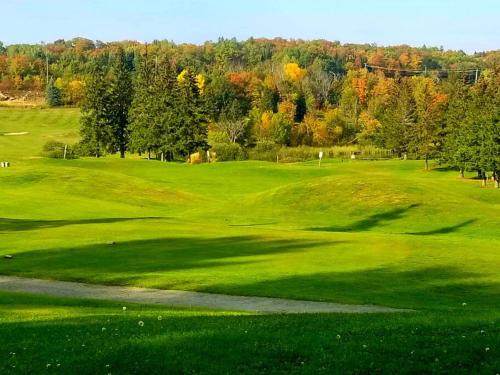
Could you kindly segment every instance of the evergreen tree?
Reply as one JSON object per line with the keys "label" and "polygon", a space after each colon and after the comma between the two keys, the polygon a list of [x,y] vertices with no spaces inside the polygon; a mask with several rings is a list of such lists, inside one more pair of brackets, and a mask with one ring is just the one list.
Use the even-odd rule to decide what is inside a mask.
{"label": "evergreen tree", "polygon": [[62,99],[60,90],[56,87],[53,78],[51,78],[48,83],[46,90],[46,97],[47,103],[50,107],[54,107],[59,106],[62,104]]}
{"label": "evergreen tree", "polygon": [[167,161],[173,160],[177,152],[178,140],[176,132],[178,127],[179,115],[181,108],[179,108],[176,97],[178,93],[176,89],[177,81],[177,76],[173,67],[169,61],[163,61],[156,65],[155,78],[153,88],[155,98],[153,100],[154,106],[153,111],[155,120],[151,129],[153,135],[158,143],[158,151],[161,152],[162,158]]}
{"label": "evergreen tree", "polygon": [[439,93],[433,80],[426,77],[412,77],[412,89],[415,106],[416,121],[411,133],[410,150],[416,153],[419,157],[423,157],[425,161],[425,169],[428,170],[429,166],[428,162],[430,158],[434,156],[441,146],[440,139],[440,132],[443,127],[442,108],[445,98],[445,96]]}
{"label": "evergreen tree", "polygon": [[124,51],[122,47],[118,47],[114,57],[115,60],[112,67],[109,88],[109,118],[112,128],[112,142],[110,146],[113,151],[119,150],[121,158],[124,158],[128,143],[128,139],[129,111],[133,96],[133,91],[131,75],[128,69]]}
{"label": "evergreen tree", "polygon": [[178,126],[175,130],[177,140],[176,147],[176,151],[184,157],[199,149],[207,147],[207,117],[204,100],[200,94],[199,89],[196,83],[196,77],[189,71],[183,80],[178,81],[176,87],[176,103],[175,122]]}
{"label": "evergreen tree", "polygon": [[81,108],[82,113],[81,120],[81,144],[85,147],[89,154],[99,157],[108,149],[110,144],[113,144],[113,129],[109,114],[110,110],[110,97],[107,88],[107,84],[104,73],[98,64],[93,65],[91,73],[86,83],[84,97]]}
{"label": "evergreen tree", "polygon": [[392,150],[398,154],[401,155],[409,151],[411,135],[412,130],[415,126],[415,103],[412,94],[410,85],[408,79],[402,79],[396,89],[396,94],[392,96],[387,110],[384,114],[382,120],[384,124],[382,128],[382,137],[385,147]]}
{"label": "evergreen tree", "polygon": [[459,168],[461,177],[463,177],[468,163],[471,158],[471,151],[468,146],[470,139],[468,125],[465,120],[470,109],[470,93],[469,86],[465,84],[462,78],[458,77],[451,77],[449,81],[444,84],[444,88],[448,99],[445,117],[445,130],[443,136],[444,147],[440,156],[440,160],[448,163]]}
{"label": "evergreen tree", "polygon": [[154,108],[156,99],[153,85],[154,75],[154,69],[147,55],[139,59],[138,70],[134,85],[134,94],[129,113],[129,132],[130,142],[129,146],[131,150],[142,153],[147,151],[149,159],[151,156],[151,151],[155,151],[157,147],[157,141],[152,130],[153,125],[156,121]]}
{"label": "evergreen tree", "polygon": [[491,118],[485,122],[481,133],[482,135],[482,141],[480,152],[480,163],[484,170],[487,170],[492,172],[493,179],[495,180],[495,187],[500,189],[500,108],[497,107]]}

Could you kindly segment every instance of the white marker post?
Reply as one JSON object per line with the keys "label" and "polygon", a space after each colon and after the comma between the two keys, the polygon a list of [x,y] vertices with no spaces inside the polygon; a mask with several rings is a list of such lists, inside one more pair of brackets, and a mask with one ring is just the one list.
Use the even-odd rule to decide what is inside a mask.
{"label": "white marker post", "polygon": [[319,154],[319,167],[321,167],[321,163],[323,156],[323,151],[320,151]]}

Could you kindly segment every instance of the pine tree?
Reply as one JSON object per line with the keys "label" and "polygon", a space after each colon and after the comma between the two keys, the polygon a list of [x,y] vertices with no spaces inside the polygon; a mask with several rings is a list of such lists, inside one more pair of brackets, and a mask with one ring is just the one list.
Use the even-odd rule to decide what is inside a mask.
{"label": "pine tree", "polygon": [[60,91],[55,85],[53,78],[51,78],[48,83],[46,90],[46,97],[47,103],[50,107],[54,107],[59,106],[62,104],[61,92]]}
{"label": "pine tree", "polygon": [[179,110],[176,98],[176,75],[169,61],[156,61],[153,65],[146,55],[141,62],[135,86],[135,93],[130,112],[130,130],[131,146],[134,150],[151,152],[161,155],[161,160],[172,160],[176,154],[179,143],[176,132],[179,126]]}
{"label": "pine tree", "polygon": [[153,87],[154,72],[153,67],[147,56],[139,58],[138,70],[134,85],[134,94],[129,113],[129,125],[130,149],[142,153],[147,151],[149,159],[151,155],[151,151],[155,151],[157,146],[157,142],[152,131],[152,127],[156,120],[155,118],[154,103],[155,97]]}
{"label": "pine tree", "polygon": [[90,154],[100,158],[113,142],[113,130],[109,115],[110,99],[107,89],[107,85],[104,73],[98,64],[94,64],[91,72],[85,86],[85,91],[81,109],[82,113],[81,120],[81,142]]}
{"label": "pine tree", "polygon": [[177,82],[176,89],[176,96],[177,110],[175,113],[175,122],[177,125],[175,132],[177,140],[176,150],[181,156],[186,156],[195,151],[207,147],[207,118],[206,107],[196,82],[196,77],[189,71],[183,80]]}
{"label": "pine tree", "polygon": [[439,149],[441,145],[439,139],[440,132],[443,127],[442,108],[445,98],[442,94],[438,93],[435,83],[430,78],[424,77],[412,77],[412,90],[415,103],[415,125],[412,129],[411,136],[410,149],[425,160],[425,170],[429,169],[428,161]]}
{"label": "pine tree", "polygon": [[114,58],[114,62],[111,71],[111,75],[109,87],[109,118],[112,128],[112,140],[111,149],[120,151],[120,157],[124,158],[128,143],[129,110],[132,102],[133,94],[133,90],[131,76],[126,64],[125,54],[123,48],[119,47],[116,51]]}
{"label": "pine tree", "polygon": [[444,85],[448,100],[445,118],[445,127],[443,137],[444,146],[440,156],[440,160],[459,168],[461,177],[463,177],[469,161],[471,159],[470,150],[467,145],[469,142],[468,125],[465,120],[470,109],[470,90],[461,77],[451,77],[449,81]]}
{"label": "pine tree", "polygon": [[410,85],[407,79],[402,79],[396,89],[396,95],[392,96],[387,110],[384,114],[382,120],[384,124],[382,128],[382,136],[385,147],[388,148],[401,155],[408,152],[410,148],[410,143],[412,130],[415,126],[415,102],[412,95]]}
{"label": "pine tree", "polygon": [[157,65],[154,83],[154,89],[156,98],[154,111],[156,119],[154,126],[154,133],[158,140],[159,144],[159,149],[163,160],[170,161],[174,159],[180,145],[177,130],[180,126],[179,121],[181,109],[178,103],[177,76],[172,64],[168,61],[162,61]]}

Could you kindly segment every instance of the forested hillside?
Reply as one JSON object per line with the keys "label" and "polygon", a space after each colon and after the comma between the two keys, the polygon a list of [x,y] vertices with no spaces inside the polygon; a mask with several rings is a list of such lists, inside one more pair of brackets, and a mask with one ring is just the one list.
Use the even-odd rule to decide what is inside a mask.
{"label": "forested hillside", "polygon": [[[176,44],[166,41],[156,41],[151,44],[132,42],[103,43],[78,38],[68,41],[61,40],[45,45],[0,45],[0,89],[4,97],[43,93],[49,105],[81,105],[84,111],[82,136],[91,154],[130,151],[167,154],[170,160],[213,145],[221,152],[238,159],[242,148],[256,147],[262,155],[275,146],[299,146],[370,145],[390,150],[396,154],[426,159],[439,158],[462,169],[477,170],[480,177],[488,170],[497,175],[499,146],[498,115],[500,104],[500,50],[469,55],[461,51],[446,51],[441,48],[341,44],[322,40],[310,41],[275,39],[251,39],[242,42],[225,39],[200,45]],[[97,113],[107,107],[111,113]]]}

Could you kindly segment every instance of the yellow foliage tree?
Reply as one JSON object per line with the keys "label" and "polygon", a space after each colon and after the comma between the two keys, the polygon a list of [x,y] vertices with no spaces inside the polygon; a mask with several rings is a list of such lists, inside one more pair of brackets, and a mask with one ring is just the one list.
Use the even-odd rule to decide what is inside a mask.
{"label": "yellow foliage tree", "polygon": [[344,129],[346,126],[345,120],[339,107],[334,109],[327,110],[324,116],[324,120],[327,127],[330,138],[331,143],[334,144],[341,139],[344,132]]}
{"label": "yellow foliage tree", "polygon": [[271,112],[264,112],[263,114],[262,112],[261,120],[259,126],[259,130],[258,128],[260,139],[265,138],[269,136],[270,131],[270,127],[273,115],[273,113]]}
{"label": "yellow foliage tree", "polygon": [[369,136],[375,133],[377,129],[381,128],[381,123],[376,119],[368,112],[367,111],[363,111],[360,115],[359,117],[359,121],[361,125],[362,129],[362,135],[365,136]]}
{"label": "yellow foliage tree", "polygon": [[202,74],[198,74],[196,77],[196,84],[201,94],[203,94],[205,86],[205,78]]}
{"label": "yellow foliage tree", "polygon": [[70,102],[74,104],[77,104],[82,100],[84,91],[84,83],[81,81],[76,79],[71,81],[70,81],[68,85],[68,94]]}
{"label": "yellow foliage tree", "polygon": [[294,121],[296,106],[292,101],[286,100],[279,103],[278,108],[278,112],[284,114],[287,119],[291,122],[293,123]]}
{"label": "yellow foliage tree", "polygon": [[62,91],[63,90],[64,90],[65,83],[61,77],[59,77],[59,79],[58,77],[54,83],[54,86],[58,89]]}
{"label": "yellow foliage tree", "polygon": [[177,80],[179,83],[183,83],[185,81],[186,77],[186,76],[188,73],[187,69],[183,69],[179,75],[177,76]]}
{"label": "yellow foliage tree", "polygon": [[302,80],[306,74],[306,70],[305,69],[301,69],[299,65],[296,63],[288,63],[284,65],[284,71],[287,78],[292,80],[293,81],[298,82]]}

